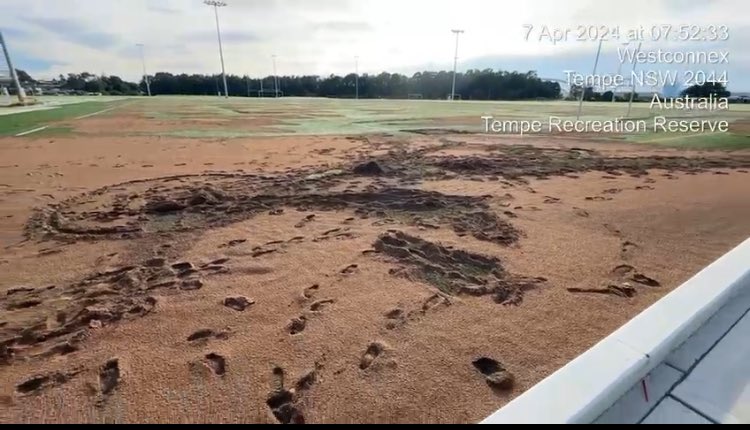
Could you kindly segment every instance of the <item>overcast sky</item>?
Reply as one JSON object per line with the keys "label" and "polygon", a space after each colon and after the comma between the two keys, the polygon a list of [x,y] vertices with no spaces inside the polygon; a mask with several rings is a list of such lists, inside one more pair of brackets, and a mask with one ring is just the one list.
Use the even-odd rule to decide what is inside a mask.
{"label": "overcast sky", "polygon": [[[510,70],[538,70],[541,77],[562,78],[564,69],[591,70],[597,43],[573,41],[557,45],[524,40],[523,24],[547,25],[553,28],[572,28],[585,24],[617,26],[624,29],[662,24],[685,25],[727,25],[730,30],[730,41],[713,47],[697,42],[677,44],[647,44],[645,48],[722,49],[731,51],[730,64],[718,66],[729,71],[730,89],[750,92],[750,5],[747,0],[484,0],[227,0],[229,6],[219,10],[228,73],[253,76],[272,75],[271,55],[276,54],[279,74],[343,74],[352,72],[358,54],[361,73],[398,72],[410,74],[419,70],[451,69],[454,46],[453,27],[466,30],[460,41],[459,68],[488,67]],[[0,25],[15,58],[17,68],[26,69],[39,78],[50,78],[61,73],[85,71],[117,75],[136,81],[142,72],[137,43],[145,43],[148,72],[162,71],[196,73],[220,73],[213,9],[196,0],[1,0]],[[605,43],[599,72],[615,72],[617,68],[616,42]]]}

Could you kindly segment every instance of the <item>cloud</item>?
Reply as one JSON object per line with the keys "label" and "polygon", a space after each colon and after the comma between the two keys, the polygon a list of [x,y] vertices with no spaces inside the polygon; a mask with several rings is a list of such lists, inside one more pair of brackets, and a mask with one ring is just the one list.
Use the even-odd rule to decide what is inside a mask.
{"label": "cloud", "polygon": [[28,36],[29,32],[25,30],[17,28],[11,27],[4,27],[0,29],[3,34],[3,36],[6,41],[6,43],[10,44],[12,40],[17,39],[24,38]]}
{"label": "cloud", "polygon": [[181,14],[182,12],[181,10],[163,6],[155,5],[149,5],[148,8],[149,11],[166,14],[173,15],[177,14]]}
{"label": "cloud", "polygon": [[73,43],[92,48],[109,48],[117,44],[120,40],[119,36],[107,32],[88,29],[84,24],[73,19],[55,18],[27,17],[25,21],[42,28],[46,31],[54,34],[62,39]]}
{"label": "cloud", "polygon": [[317,30],[322,30],[334,32],[366,32],[375,30],[369,23],[362,21],[327,21],[329,22],[324,22],[313,24],[313,28]]}
{"label": "cloud", "polygon": [[183,13],[183,10],[172,5],[172,2],[169,0],[148,0],[146,7],[149,11],[169,15],[178,15]]}
{"label": "cloud", "polygon": [[20,51],[16,52],[13,52],[13,59],[14,67],[25,71],[33,75],[38,72],[48,70],[55,67],[64,67],[68,66],[68,63],[61,61],[52,61],[45,58],[39,57],[25,53],[24,51]]}
{"label": "cloud", "polygon": [[317,0],[313,1],[307,0],[233,0],[231,3],[231,8],[244,9],[267,12],[273,10],[305,12],[310,11],[332,11],[330,10],[343,11],[352,9],[352,0]]}
{"label": "cloud", "polygon": [[[276,54],[279,74],[343,74],[351,71],[357,55],[361,73],[378,73],[384,70],[409,74],[428,68],[452,69],[455,39],[450,28],[463,28],[467,32],[460,37],[459,69],[488,66],[510,70],[538,69],[544,76],[565,68],[591,69],[597,43],[572,42],[556,45],[523,39],[523,24],[571,28],[584,24],[619,25],[623,32],[634,27],[670,24],[729,25],[732,34],[725,47],[732,52],[728,68],[731,91],[750,90],[750,34],[745,16],[737,12],[746,7],[746,0],[635,0],[608,3],[604,8],[599,0],[538,0],[503,2],[492,0],[465,0],[456,8],[453,0],[381,0],[374,2],[355,0],[227,0],[229,5],[219,10],[227,73],[259,76],[271,73],[271,55]],[[179,73],[214,73],[218,65],[214,11],[200,0],[78,0],[73,3],[47,0],[3,0],[0,23],[13,50],[20,68],[31,68],[22,62],[33,64],[41,78],[85,70],[117,74],[127,79],[138,79],[143,70],[135,43],[144,43],[148,70]],[[600,69],[612,70],[613,44],[605,44]],[[649,43],[647,48],[693,49],[685,44]]]}
{"label": "cloud", "polygon": [[[222,30],[221,35],[222,43],[227,44],[240,44],[257,42],[263,40],[252,32],[237,30]],[[201,43],[206,42],[215,43],[217,40],[217,34],[215,30],[211,31],[207,30],[205,31],[193,32],[186,35],[185,38],[188,41]]]}

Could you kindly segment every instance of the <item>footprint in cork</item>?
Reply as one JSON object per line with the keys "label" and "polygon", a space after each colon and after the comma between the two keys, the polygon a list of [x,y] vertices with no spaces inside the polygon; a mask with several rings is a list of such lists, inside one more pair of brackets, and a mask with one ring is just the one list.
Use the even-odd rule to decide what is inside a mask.
{"label": "footprint in cork", "polygon": [[472,363],[475,369],[483,375],[488,385],[494,389],[508,390],[512,389],[515,381],[514,376],[509,372],[497,361],[488,357],[480,357],[472,361]]}
{"label": "footprint in cork", "polygon": [[360,363],[360,369],[364,370],[369,368],[382,353],[387,350],[387,345],[382,342],[372,342],[368,347],[365,352],[361,358]]}

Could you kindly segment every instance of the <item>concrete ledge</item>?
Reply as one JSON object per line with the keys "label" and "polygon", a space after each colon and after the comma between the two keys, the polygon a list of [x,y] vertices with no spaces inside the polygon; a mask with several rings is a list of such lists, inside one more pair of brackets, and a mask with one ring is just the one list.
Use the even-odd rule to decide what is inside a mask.
{"label": "concrete ledge", "polygon": [[590,349],[484,420],[485,424],[518,423],[591,423],[664,360],[733,297],[750,289],[750,238],[713,263]]}

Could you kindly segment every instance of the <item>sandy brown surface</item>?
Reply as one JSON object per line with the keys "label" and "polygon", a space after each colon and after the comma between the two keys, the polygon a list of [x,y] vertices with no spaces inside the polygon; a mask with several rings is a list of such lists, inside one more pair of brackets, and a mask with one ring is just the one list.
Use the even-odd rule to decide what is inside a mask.
{"label": "sandy brown surface", "polygon": [[151,133],[177,130],[194,129],[210,130],[229,129],[237,131],[251,131],[263,127],[276,125],[285,117],[277,115],[266,117],[262,116],[238,119],[230,117],[220,117],[210,118],[200,117],[181,119],[169,119],[149,118],[147,114],[140,112],[139,113],[121,114],[114,117],[103,116],[89,119],[85,121],[74,123],[74,127],[78,133],[96,135],[104,133],[110,133],[114,130],[133,128],[142,133]]}
{"label": "sandy brown surface", "polygon": [[[90,138],[0,139],[0,307],[0,422],[477,422],[576,356],[750,235],[750,156],[745,153],[691,153],[587,142],[430,135],[426,136],[316,137],[219,140],[135,138]],[[373,158],[384,171],[352,169]],[[102,120],[91,119],[92,131]]]}

